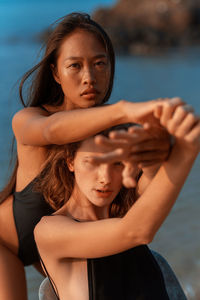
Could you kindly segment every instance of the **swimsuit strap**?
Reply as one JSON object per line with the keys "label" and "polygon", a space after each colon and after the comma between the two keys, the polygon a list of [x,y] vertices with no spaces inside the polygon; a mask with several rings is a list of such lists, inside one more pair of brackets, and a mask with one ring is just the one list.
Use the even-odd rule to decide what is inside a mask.
{"label": "swimsuit strap", "polygon": [[44,269],[46,274],[48,278],[52,288],[57,300],[60,300],[58,293],[57,287],[56,286],[53,280],[48,272],[44,263],[41,257],[40,256],[39,254],[41,264]]}
{"label": "swimsuit strap", "polygon": [[[39,250],[38,253],[42,267],[43,267],[46,274],[48,278],[54,293],[57,299],[58,300],[60,300],[58,293],[58,291],[56,285],[48,272],[46,267],[39,253]],[[75,221],[80,222],[79,220],[75,219],[74,219]],[[52,216],[54,215],[49,215]]]}

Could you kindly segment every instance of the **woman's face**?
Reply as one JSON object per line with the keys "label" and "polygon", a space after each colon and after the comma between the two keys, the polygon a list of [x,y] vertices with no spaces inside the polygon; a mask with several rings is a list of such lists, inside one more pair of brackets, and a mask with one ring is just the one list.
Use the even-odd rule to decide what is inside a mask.
{"label": "woman's face", "polygon": [[57,66],[52,68],[55,80],[60,84],[64,93],[64,100],[67,110],[78,108],[86,108],[94,106],[101,103],[107,92],[110,79],[110,62],[108,56],[104,47],[93,33],[82,30],[76,30],[68,36],[66,38],[63,42],[59,50],[57,62]]}
{"label": "woman's face", "polygon": [[102,146],[94,144],[94,138],[89,138],[83,142],[78,150],[74,159],[72,163],[68,162],[68,166],[70,171],[74,172],[75,180],[73,195],[80,201],[84,204],[93,204],[94,206],[101,207],[109,206],[115,198],[119,192],[122,186],[122,174],[123,166],[120,162],[115,163],[111,163],[97,164],[91,162],[90,158],[95,155],[96,156],[100,155],[104,152]]}

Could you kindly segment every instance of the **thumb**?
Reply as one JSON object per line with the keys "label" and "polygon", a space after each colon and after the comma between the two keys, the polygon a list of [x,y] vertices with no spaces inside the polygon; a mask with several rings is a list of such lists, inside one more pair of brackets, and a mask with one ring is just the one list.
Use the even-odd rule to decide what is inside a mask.
{"label": "thumb", "polygon": [[124,164],[124,168],[122,174],[122,179],[123,185],[127,188],[131,188],[136,187],[136,183],[137,184],[135,177],[136,179],[136,172],[137,168],[131,163],[129,162],[125,162]]}

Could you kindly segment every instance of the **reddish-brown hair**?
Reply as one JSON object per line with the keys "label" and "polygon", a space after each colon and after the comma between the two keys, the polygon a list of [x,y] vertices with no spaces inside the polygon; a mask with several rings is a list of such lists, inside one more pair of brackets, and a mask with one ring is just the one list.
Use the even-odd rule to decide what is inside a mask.
{"label": "reddish-brown hair", "polygon": [[[66,145],[52,145],[44,168],[37,180],[35,185],[35,189],[43,194],[46,200],[54,210],[61,208],[69,199],[73,190],[74,184],[74,174],[68,168],[67,161],[72,161],[74,158],[77,151],[81,145],[81,142],[76,142]],[[110,217],[121,217],[126,214],[126,213],[135,201],[135,188],[127,189],[123,186],[122,188],[117,196],[114,200],[110,208]],[[107,130],[100,133],[104,135],[108,135],[109,131],[119,129],[125,129],[125,125],[119,125]]]}

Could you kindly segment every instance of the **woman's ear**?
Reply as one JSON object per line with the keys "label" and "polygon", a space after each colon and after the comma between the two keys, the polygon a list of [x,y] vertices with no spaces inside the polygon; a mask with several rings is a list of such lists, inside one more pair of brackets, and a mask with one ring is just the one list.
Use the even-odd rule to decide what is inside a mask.
{"label": "woman's ear", "polygon": [[71,159],[67,159],[67,164],[69,171],[74,172],[74,161]]}
{"label": "woman's ear", "polygon": [[51,68],[53,76],[55,80],[59,85],[60,83],[60,79],[58,74],[57,67],[55,65],[51,64]]}

